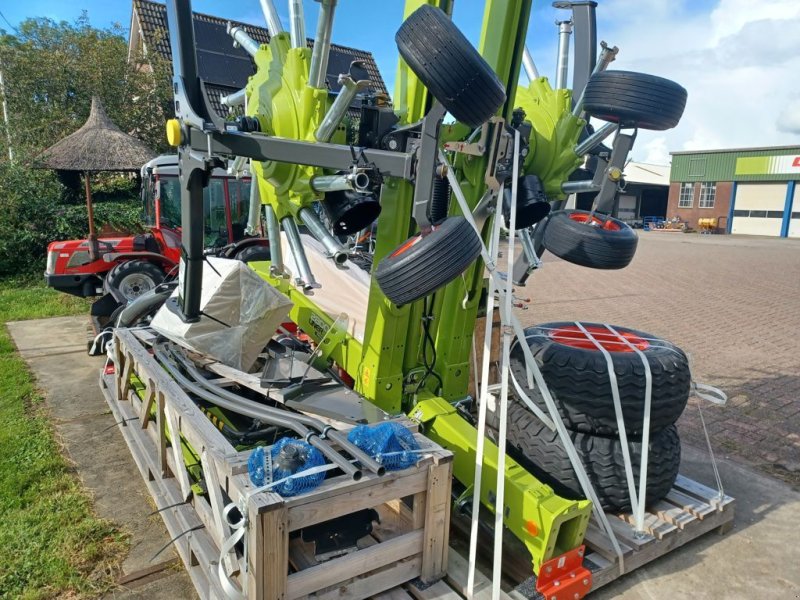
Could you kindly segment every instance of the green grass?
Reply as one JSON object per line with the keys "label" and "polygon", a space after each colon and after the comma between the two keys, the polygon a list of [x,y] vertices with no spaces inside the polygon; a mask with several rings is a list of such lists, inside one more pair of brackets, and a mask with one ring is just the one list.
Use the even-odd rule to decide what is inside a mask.
{"label": "green grass", "polygon": [[33,599],[63,597],[72,598],[94,597],[106,591],[113,583],[114,569],[125,546],[125,537],[113,525],[94,516],[89,496],[82,488],[71,466],[62,454],[48,419],[44,403],[23,360],[19,357],[4,324],[8,321],[88,313],[88,302],[64,295],[27,280],[0,282],[0,392],[0,542],[0,598],[20,598]]}

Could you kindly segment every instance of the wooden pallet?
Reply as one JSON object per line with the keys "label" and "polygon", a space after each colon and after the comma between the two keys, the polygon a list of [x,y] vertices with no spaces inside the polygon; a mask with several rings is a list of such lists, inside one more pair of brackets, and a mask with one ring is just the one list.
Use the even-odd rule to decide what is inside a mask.
{"label": "wooden pallet", "polygon": [[[466,596],[468,519],[454,514],[450,531],[446,526],[450,512],[450,454],[438,448],[415,469],[379,478],[367,475],[360,483],[336,477],[308,495],[286,500],[275,494],[259,494],[249,507],[256,534],[249,537],[247,598],[375,598],[383,600],[428,599],[457,600]],[[250,485],[246,474],[246,454],[236,452],[172,379],[157,365],[146,349],[147,333],[119,330],[115,335],[117,373],[101,375],[101,387],[157,507],[172,507],[160,512],[177,550],[201,598],[225,598],[216,573],[220,545],[231,532],[219,517],[224,498],[240,498]],[[670,493],[646,513],[644,534],[635,533],[631,514],[607,514],[622,550],[622,561],[597,523],[590,523],[586,537],[585,566],[592,571],[592,589],[597,589],[708,532],[726,532],[733,524],[735,500],[681,475]],[[377,507],[382,521],[370,536],[359,541],[359,551],[319,564],[306,546],[288,538],[289,531],[367,507]],[[515,537],[505,535],[503,575],[504,599],[543,598],[536,592],[527,551]],[[205,479],[213,483],[207,497],[194,496],[178,450],[167,443],[166,432],[184,437],[202,457]],[[491,594],[491,554],[480,553],[474,598],[489,600]],[[252,376],[216,366],[220,376],[260,391]],[[127,382],[133,372],[146,385],[141,399]],[[491,553],[492,541],[485,530],[479,547]],[[237,556],[228,556],[228,570],[236,571]],[[399,497],[413,495],[410,509]],[[150,419],[149,407],[157,406],[156,419]],[[420,436],[422,444],[432,444]]]}

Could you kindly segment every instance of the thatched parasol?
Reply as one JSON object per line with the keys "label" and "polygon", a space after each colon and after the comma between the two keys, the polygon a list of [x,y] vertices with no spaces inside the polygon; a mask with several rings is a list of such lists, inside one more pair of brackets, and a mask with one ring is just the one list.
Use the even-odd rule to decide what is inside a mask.
{"label": "thatched parasol", "polygon": [[96,234],[94,224],[92,200],[89,179],[89,172],[108,171],[137,171],[147,162],[157,155],[139,140],[123,132],[108,117],[98,97],[94,96],[92,100],[90,115],[85,124],[79,129],[41,153],[38,160],[43,166],[57,170],[76,171],[84,172],[89,228],[90,254],[93,259],[97,256]]}

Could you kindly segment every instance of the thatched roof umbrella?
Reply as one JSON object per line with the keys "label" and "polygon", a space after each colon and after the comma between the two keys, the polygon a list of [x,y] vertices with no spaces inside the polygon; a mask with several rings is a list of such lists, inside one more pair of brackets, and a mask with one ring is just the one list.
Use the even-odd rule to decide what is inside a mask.
{"label": "thatched roof umbrella", "polygon": [[90,172],[107,171],[137,171],[147,162],[157,155],[139,140],[123,132],[108,117],[98,97],[94,96],[92,100],[90,115],[85,124],[79,129],[41,153],[38,160],[43,166],[57,170],[84,172],[89,228],[90,254],[92,259],[97,258],[97,239],[94,223],[92,199],[89,178]]}

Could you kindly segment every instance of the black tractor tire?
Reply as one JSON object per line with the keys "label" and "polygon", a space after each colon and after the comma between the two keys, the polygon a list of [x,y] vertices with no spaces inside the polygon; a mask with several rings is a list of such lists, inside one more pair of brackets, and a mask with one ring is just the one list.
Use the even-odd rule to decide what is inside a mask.
{"label": "black tractor tire", "polygon": [[397,32],[395,38],[400,55],[436,99],[459,121],[471,127],[478,127],[495,115],[506,99],[505,87],[488,64],[443,11],[428,5],[423,5],[408,17]]}
{"label": "black tractor tire", "polygon": [[[573,431],[616,437],[619,432],[606,359],[571,322],[553,322],[530,327],[525,330],[526,340],[546,382],[565,425]],[[647,360],[652,377],[650,431],[657,432],[675,423],[685,409],[690,392],[691,376],[688,360],[684,352],[676,346],[647,333],[619,326],[611,326],[639,349]],[[626,433],[639,436],[644,428],[645,371],[642,358],[603,326],[593,323],[581,323],[609,351],[614,367]],[[536,387],[529,389],[525,359],[518,339],[512,346],[510,362],[513,376],[534,403],[547,412],[544,401]],[[579,344],[587,347],[578,347],[569,344]]]}
{"label": "black tractor tire", "polygon": [[652,130],[666,130],[675,127],[681,119],[687,100],[687,90],[671,80],[643,73],[612,70],[598,73],[592,76],[585,88],[583,109],[590,115],[602,120],[618,123],[625,127],[635,127]]}
{"label": "black tractor tire", "polygon": [[106,276],[104,285],[120,302],[125,303],[132,301],[144,293],[154,288],[165,280],[164,271],[154,263],[142,260],[130,260],[115,265]]}
{"label": "black tractor tire", "polygon": [[413,236],[380,262],[375,272],[375,277],[382,291],[390,301],[399,306],[413,302],[427,296],[461,275],[475,260],[481,253],[481,240],[472,227],[463,217],[455,216],[446,219],[426,233]]}
{"label": "black tractor tire", "polygon": [[[517,399],[508,405],[507,449],[510,455],[541,481],[551,486],[557,494],[570,499],[584,498],[579,481],[557,433],[546,426]],[[569,434],[604,510],[629,511],[631,507],[620,439],[569,431]],[[681,448],[676,426],[672,426],[651,435],[649,442],[646,495],[646,507],[663,498],[673,486],[679,471]],[[637,495],[641,460],[641,437],[628,438],[629,449]]]}
{"label": "black tractor tire", "polygon": [[542,240],[543,247],[556,256],[574,264],[591,268],[612,270],[625,268],[632,260],[637,249],[638,237],[632,228],[624,222],[606,215],[578,210],[564,210],[551,213],[543,223]]}
{"label": "black tractor tire", "polygon": [[259,245],[251,245],[253,246],[248,246],[238,252],[235,256],[236,259],[246,263],[271,260],[271,256],[269,248],[267,246]]}

